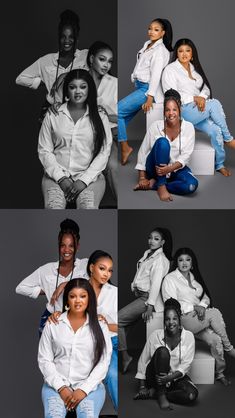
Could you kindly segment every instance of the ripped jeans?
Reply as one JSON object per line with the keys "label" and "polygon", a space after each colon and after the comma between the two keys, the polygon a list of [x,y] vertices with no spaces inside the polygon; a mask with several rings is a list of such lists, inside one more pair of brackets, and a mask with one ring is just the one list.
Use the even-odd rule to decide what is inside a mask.
{"label": "ripped jeans", "polygon": [[[105,190],[105,180],[103,174],[100,174],[95,182],[93,182],[81,192],[78,196],[76,200],[76,205],[77,209],[98,209],[101,201],[103,197]],[[42,190],[44,198],[44,205],[45,209],[66,209],[66,200],[63,192],[59,185],[52,179],[45,175],[44,174],[42,181]]]}
{"label": "ripped jeans", "polygon": [[216,308],[207,308],[205,312],[205,317],[203,321],[199,320],[197,315],[193,316],[195,312],[191,312],[182,315],[181,322],[184,328],[194,333],[196,338],[205,342],[210,348],[211,353],[215,360],[215,369],[216,379],[219,379],[224,376],[223,372],[224,372],[226,364],[224,358],[224,351],[230,351],[233,347],[226,332],[226,328],[221,312]]}
{"label": "ripped jeans", "polygon": [[[105,399],[105,389],[102,383],[97,386],[96,390],[90,392],[78,405],[76,409],[76,413],[77,417],[82,418],[98,418],[101,410],[103,406]],[[67,413],[64,403],[58,392],[46,384],[44,384],[42,388],[42,399],[44,407],[44,418],[65,418]]]}
{"label": "ripped jeans", "polygon": [[187,121],[191,122],[197,130],[207,133],[206,134],[210,137],[212,146],[215,150],[215,169],[218,170],[224,167],[225,155],[224,142],[230,142],[233,138],[230,132],[226,123],[225,115],[221,103],[216,99],[212,99],[210,100],[206,100],[206,106],[203,112],[199,111],[195,103],[189,103],[182,106],[182,117]]}

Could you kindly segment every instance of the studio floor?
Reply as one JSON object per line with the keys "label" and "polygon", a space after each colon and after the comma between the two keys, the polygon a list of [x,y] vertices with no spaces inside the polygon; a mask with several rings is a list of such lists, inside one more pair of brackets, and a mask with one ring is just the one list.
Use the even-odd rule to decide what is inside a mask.
{"label": "studio floor", "polygon": [[214,175],[206,176],[197,176],[199,182],[199,186],[197,190],[194,194],[186,196],[179,196],[173,195],[173,202],[161,202],[158,197],[156,191],[133,191],[134,186],[137,184],[137,172],[134,168],[136,164],[138,150],[140,145],[140,141],[130,141],[129,143],[134,149],[129,161],[124,167],[119,163],[118,179],[119,183],[118,188],[118,208],[121,209],[231,209],[235,208],[235,151],[230,149],[226,149],[226,165],[232,172],[231,177],[225,177],[216,171]]}

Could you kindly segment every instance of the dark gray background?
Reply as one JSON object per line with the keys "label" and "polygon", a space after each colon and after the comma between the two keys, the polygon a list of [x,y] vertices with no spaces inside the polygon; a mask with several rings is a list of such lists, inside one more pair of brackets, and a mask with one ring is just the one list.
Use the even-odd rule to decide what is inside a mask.
{"label": "dark gray background", "polygon": [[[227,331],[235,346],[235,320],[233,312],[235,283],[234,245],[235,225],[235,215],[234,211],[179,210],[166,211],[160,210],[119,210],[118,234],[119,276],[119,308],[134,300],[130,287],[136,271],[136,264],[148,247],[147,242],[149,233],[157,226],[166,227],[171,231],[173,238],[173,254],[179,247],[189,247],[196,253],[201,273],[210,291],[214,306],[221,310],[227,325]],[[142,348],[145,341],[145,325],[140,321],[130,336],[130,344],[132,348]],[[232,370],[235,376],[235,359],[229,365],[228,374]]]}
{"label": "dark gray background", "polygon": [[[147,29],[150,22],[155,18],[159,17],[169,19],[173,28],[173,46],[179,38],[185,37],[189,38],[195,43],[199,53],[199,59],[212,87],[213,96],[221,101],[227,118],[231,133],[235,131],[234,106],[234,67],[235,63],[234,44],[234,23],[235,5],[232,0],[219,1],[209,0],[177,0],[160,1],[152,0],[118,0],[118,64],[119,86],[119,97],[121,98],[133,91],[133,85],[130,81],[130,77],[136,62],[136,54],[147,39]],[[142,113],[130,124],[129,133],[129,139],[137,139],[142,140],[145,133],[145,118]]]}
{"label": "dark gray background", "polygon": [[1,166],[1,188],[2,192],[0,207],[5,208],[43,208],[43,201],[41,189],[42,167],[38,159],[37,152],[38,133],[39,129],[38,120],[42,104],[45,100],[45,91],[43,87],[36,91],[15,85],[15,80],[19,73],[43,55],[58,51],[57,29],[60,14],[64,9],[70,8],[79,14],[81,27],[78,48],[81,49],[88,48],[94,41],[99,40],[105,41],[113,47],[114,51],[113,75],[116,75],[117,25],[117,0],[101,0],[97,2],[70,0],[44,0],[38,1],[22,0],[18,2],[5,2],[2,7],[1,20],[1,28],[3,36],[1,48],[2,65],[1,66],[1,153],[2,157]]}
{"label": "dark gray background", "polygon": [[79,258],[88,257],[95,249],[101,249],[110,253],[114,260],[114,266],[113,283],[117,283],[117,211],[113,210],[100,211],[84,210],[78,211],[12,210],[1,210],[0,219],[1,243],[1,290],[0,301],[2,322],[1,327],[1,373],[2,377],[1,394],[2,403],[1,416],[5,418],[39,418],[43,416],[41,397],[42,376],[37,365],[38,327],[40,317],[45,308],[46,298],[40,295],[36,300],[15,294],[15,288],[20,281],[41,265],[49,262],[58,260],[57,240],[60,222],[67,217],[74,219],[80,225],[80,248],[78,254]]}

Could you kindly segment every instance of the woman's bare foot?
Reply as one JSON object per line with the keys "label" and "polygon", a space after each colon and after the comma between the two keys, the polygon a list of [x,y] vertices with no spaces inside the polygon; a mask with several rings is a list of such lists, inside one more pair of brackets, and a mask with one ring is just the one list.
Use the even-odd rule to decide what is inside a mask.
{"label": "woman's bare foot", "polygon": [[122,141],[121,144],[121,164],[124,165],[126,164],[130,155],[133,151],[133,148],[129,146],[128,142],[126,141]]}
{"label": "woman's bare foot", "polygon": [[122,361],[123,367],[122,372],[124,375],[127,371],[130,364],[133,359],[127,352],[128,351],[123,351],[122,354]]}
{"label": "woman's bare foot", "polygon": [[164,410],[168,410],[173,408],[170,407],[170,404],[166,397],[165,393],[162,393],[157,395],[157,399],[159,404],[159,407]]}
{"label": "woman's bare foot", "polygon": [[169,193],[165,185],[161,185],[163,186],[159,186],[157,190],[158,195],[161,201],[172,201],[173,199],[172,195]]}
{"label": "woman's bare foot", "polygon": [[230,170],[225,167],[223,167],[217,171],[219,172],[226,177],[231,176],[232,174]]}
{"label": "woman's bare foot", "polygon": [[219,382],[225,386],[227,386],[231,385],[231,381],[224,376],[225,377],[220,377],[222,378],[218,379]]}
{"label": "woman's bare foot", "polygon": [[235,139],[230,140],[232,141],[224,141],[226,145],[230,148],[231,148],[235,149]]}

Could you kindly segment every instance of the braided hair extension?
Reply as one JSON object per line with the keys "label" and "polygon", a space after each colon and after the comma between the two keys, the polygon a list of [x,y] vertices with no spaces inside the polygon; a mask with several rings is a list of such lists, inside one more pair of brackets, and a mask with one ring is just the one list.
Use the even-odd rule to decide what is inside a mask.
{"label": "braided hair extension", "polygon": [[[165,116],[166,106],[169,100],[170,101],[174,101],[176,104],[179,111],[180,120],[179,137],[179,153],[181,156],[181,120],[182,122],[181,115],[181,97],[177,90],[171,89],[170,89],[166,91],[164,95],[164,114]],[[166,121],[164,116],[164,133],[166,137]]]}
{"label": "braided hair extension", "polygon": [[[164,304],[164,324],[165,322],[166,313],[170,310],[174,310],[179,320],[180,328],[181,326],[181,317],[182,313],[181,310],[181,306],[179,302],[175,299],[174,298],[170,298],[166,300]],[[180,332],[179,351],[179,364],[181,364],[182,360],[181,340],[181,334]],[[165,348],[166,346],[166,342],[165,325],[164,327],[164,336]]]}

